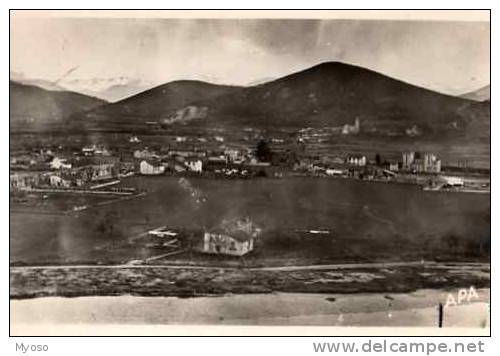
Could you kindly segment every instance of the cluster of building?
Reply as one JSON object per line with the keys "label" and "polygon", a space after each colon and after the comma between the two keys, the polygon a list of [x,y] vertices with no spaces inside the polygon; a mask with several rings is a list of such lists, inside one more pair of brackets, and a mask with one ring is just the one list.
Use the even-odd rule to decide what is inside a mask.
{"label": "cluster of building", "polygon": [[74,167],[65,165],[53,170],[45,171],[19,171],[10,173],[10,190],[23,190],[37,188],[70,188],[85,187],[93,185],[103,181],[113,179],[121,176],[124,171],[134,169],[117,163],[96,163],[83,166]]}
{"label": "cluster of building", "polygon": [[[105,147],[93,145],[84,147],[78,152],[57,152],[50,150],[19,154],[11,157],[10,190],[24,190],[36,188],[87,188],[104,181],[126,176],[134,172],[135,168],[133,162],[124,162],[113,156]],[[31,157],[29,162],[25,156]]]}
{"label": "cluster of building", "polygon": [[[215,150],[202,150],[197,148],[175,147],[155,150],[147,148],[136,149],[127,155],[122,150],[120,154],[114,155],[107,148],[97,145],[89,145],[82,147],[80,151],[74,152],[58,151],[30,152],[11,156],[11,189],[26,189],[40,187],[68,188],[75,187],[84,187],[88,184],[96,181],[119,178],[136,173],[144,175],[159,175],[167,173],[189,173],[200,174],[206,171],[227,175],[231,175],[248,171],[248,167],[244,169],[238,168],[245,166],[262,167],[271,164],[258,162],[251,149],[231,146],[222,144]],[[140,143],[139,139],[135,136],[129,139],[134,143]],[[216,136],[217,142],[223,142],[223,137]]]}
{"label": "cluster of building", "polygon": [[[12,187],[25,187],[45,185],[56,187],[80,187],[95,181],[118,178],[136,173],[147,175],[180,174],[184,173],[221,175],[225,177],[250,177],[256,175],[261,175],[277,177],[296,172],[304,174],[351,177],[392,176],[398,172],[410,174],[437,174],[441,172],[441,160],[432,153],[405,152],[402,156],[402,161],[384,162],[369,160],[365,154],[349,154],[341,156],[334,156],[321,150],[315,151],[299,140],[304,137],[321,139],[330,128],[317,129],[307,128],[300,131],[297,137],[293,132],[283,133],[273,133],[267,141],[267,158],[262,158],[257,149],[246,143],[225,143],[225,138],[216,131],[211,135],[209,140],[200,136],[173,136],[168,146],[158,144],[147,148],[137,136],[127,137],[127,145],[116,148],[112,151],[105,146],[98,144],[86,145],[69,152],[65,149],[43,150],[19,154],[11,157]],[[360,120],[356,118],[353,125],[343,125],[342,130],[355,133],[360,131]],[[245,130],[243,134],[261,137],[261,132]]]}
{"label": "cluster of building", "polygon": [[405,152],[402,155],[402,161],[389,161],[385,160],[382,162],[380,156],[376,155],[374,159],[369,160],[366,155],[358,154],[349,154],[343,157],[337,156],[331,156],[314,159],[301,158],[293,167],[293,171],[305,172],[315,175],[335,176],[348,178],[369,179],[391,179],[395,177],[400,173],[407,175],[427,174],[434,175],[441,173],[441,160],[435,155],[431,153]]}
{"label": "cluster of building", "polygon": [[242,172],[250,167],[255,167],[270,166],[270,163],[260,162],[257,160],[252,151],[246,148],[229,147],[225,146],[223,149],[211,151],[198,150],[194,149],[170,149],[166,152],[162,154],[148,149],[136,150],[132,156],[139,161],[139,173],[145,175],[160,175],[166,173],[177,173],[188,172],[198,174],[209,171],[209,172],[225,174],[230,171],[234,173]]}

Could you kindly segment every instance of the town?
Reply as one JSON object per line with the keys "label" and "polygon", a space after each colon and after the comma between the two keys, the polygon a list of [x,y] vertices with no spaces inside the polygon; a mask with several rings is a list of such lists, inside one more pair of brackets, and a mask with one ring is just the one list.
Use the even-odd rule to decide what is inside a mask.
{"label": "town", "polygon": [[400,159],[386,159],[376,152],[370,155],[356,153],[328,154],[322,155],[307,149],[315,144],[306,141],[305,134],[295,139],[279,138],[265,139],[256,135],[252,146],[248,140],[244,143],[226,143],[225,137],[219,135],[208,138],[204,137],[180,136],[172,137],[169,146],[148,146],[136,135],[130,135],[120,146],[110,147],[104,142],[68,148],[61,145],[54,147],[32,147],[11,152],[10,165],[10,191],[18,191],[40,189],[65,189],[94,190],[111,189],[126,177],[139,174],[145,176],[177,175],[182,176],[201,176],[217,178],[238,178],[299,176],[330,177],[385,182],[415,183],[425,185],[426,189],[467,188],[471,190],[489,191],[489,182],[483,179],[467,179],[462,171],[458,176],[455,172],[447,173],[439,157],[432,153],[401,152]]}

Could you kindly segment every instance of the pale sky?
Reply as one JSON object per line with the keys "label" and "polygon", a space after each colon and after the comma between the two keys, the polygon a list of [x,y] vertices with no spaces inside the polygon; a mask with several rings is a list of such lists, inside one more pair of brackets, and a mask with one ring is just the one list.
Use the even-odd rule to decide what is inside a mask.
{"label": "pale sky", "polygon": [[11,71],[21,72],[28,78],[55,80],[74,68],[67,78],[89,79],[126,76],[157,84],[179,79],[197,79],[222,84],[244,85],[289,74],[325,61],[340,61],[369,68],[410,83],[451,94],[461,94],[489,84],[490,37],[489,22],[334,20],[220,19],[76,18],[29,18],[11,15]]}

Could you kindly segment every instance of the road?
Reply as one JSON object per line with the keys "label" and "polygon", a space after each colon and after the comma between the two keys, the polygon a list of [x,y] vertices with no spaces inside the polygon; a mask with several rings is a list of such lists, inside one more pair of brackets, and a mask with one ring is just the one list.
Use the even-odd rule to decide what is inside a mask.
{"label": "road", "polygon": [[367,263],[334,264],[312,265],[302,265],[263,267],[239,267],[217,266],[183,265],[150,264],[146,265],[125,264],[109,265],[50,265],[28,266],[18,266],[10,267],[11,270],[37,270],[60,269],[121,269],[125,268],[130,269],[157,269],[161,268],[170,269],[190,269],[199,270],[203,269],[212,270],[218,270],[222,269],[229,270],[269,271],[294,271],[317,270],[337,270],[354,269],[375,268],[380,269],[384,268],[405,267],[416,267],[414,266],[429,267],[446,266],[450,267],[457,266],[484,267],[490,267],[490,263],[452,262],[440,263],[432,261],[410,261],[408,262],[389,262]]}

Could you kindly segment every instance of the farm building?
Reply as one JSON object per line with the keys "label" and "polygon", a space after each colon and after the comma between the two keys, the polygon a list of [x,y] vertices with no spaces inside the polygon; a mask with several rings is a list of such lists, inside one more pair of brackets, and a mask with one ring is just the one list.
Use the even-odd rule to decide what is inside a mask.
{"label": "farm building", "polygon": [[216,254],[223,254],[237,256],[242,256],[253,250],[254,244],[254,238],[242,231],[235,231],[230,235],[224,231],[220,230],[216,230],[214,231],[204,233],[202,252]]}
{"label": "farm building", "polygon": [[254,240],[260,235],[261,231],[250,219],[246,218],[244,219],[240,219],[224,220],[216,229],[204,233],[203,240],[202,252],[216,254],[223,254],[237,256],[241,256],[253,250],[254,246]]}

